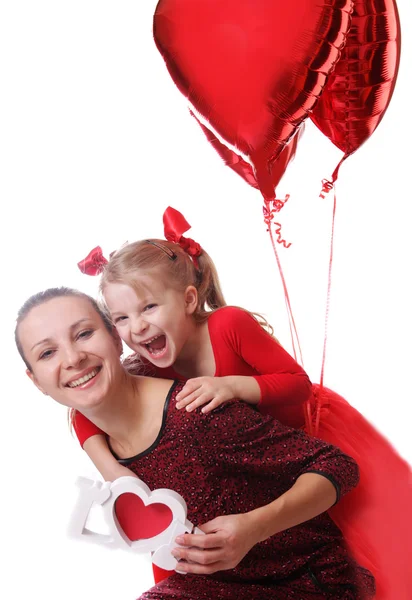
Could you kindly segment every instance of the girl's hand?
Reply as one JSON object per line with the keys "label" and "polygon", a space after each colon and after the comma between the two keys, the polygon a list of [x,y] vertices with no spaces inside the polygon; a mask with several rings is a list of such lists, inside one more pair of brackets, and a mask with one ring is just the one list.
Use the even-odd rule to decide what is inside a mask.
{"label": "girl's hand", "polygon": [[199,574],[210,574],[220,571],[235,568],[253,546],[259,541],[253,534],[253,529],[247,513],[217,517],[200,527],[207,535],[186,534],[177,537],[175,541],[182,547],[176,547],[172,552],[173,556],[179,560],[177,570],[181,572]]}
{"label": "girl's hand", "polygon": [[198,377],[188,380],[183,388],[176,397],[176,408],[180,409],[185,408],[189,412],[203,405],[202,412],[206,414],[225,402],[234,398],[235,394],[230,377]]}

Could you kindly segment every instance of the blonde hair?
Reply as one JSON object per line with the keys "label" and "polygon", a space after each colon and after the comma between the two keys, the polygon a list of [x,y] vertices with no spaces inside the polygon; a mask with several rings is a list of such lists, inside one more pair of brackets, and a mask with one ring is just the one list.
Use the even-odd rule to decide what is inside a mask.
{"label": "blonde hair", "polygon": [[[128,285],[138,293],[142,291],[138,279],[138,275],[151,275],[155,272],[164,283],[174,289],[183,293],[188,286],[194,286],[198,294],[198,302],[193,317],[197,323],[204,323],[213,312],[227,305],[221,287],[216,267],[210,256],[202,249],[200,255],[196,259],[196,265],[187,252],[178,244],[164,240],[154,239],[149,239],[130,243],[122,247],[112,255],[102,274],[99,289],[104,303],[104,287],[110,283],[122,283]],[[273,336],[273,329],[264,317],[257,313],[246,311],[254,317],[257,322]]]}
{"label": "blonde hair", "polygon": [[104,288],[109,283],[125,283],[139,293],[140,289],[138,275],[151,275],[154,271],[159,275],[159,279],[172,288],[178,291],[184,292],[188,286],[194,286],[198,294],[198,302],[193,317],[199,323],[206,321],[211,312],[226,305],[215,265],[209,255],[204,250],[197,258],[197,268],[189,255],[177,244],[162,240],[152,239],[130,243],[115,252],[103,271],[100,283],[100,292],[104,295]]}

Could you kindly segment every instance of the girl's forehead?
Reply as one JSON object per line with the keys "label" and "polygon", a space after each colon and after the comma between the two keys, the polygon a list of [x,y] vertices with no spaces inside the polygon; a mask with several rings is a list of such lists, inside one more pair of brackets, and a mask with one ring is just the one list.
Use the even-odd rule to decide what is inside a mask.
{"label": "girl's forehead", "polygon": [[162,295],[167,291],[167,286],[162,278],[147,274],[139,274],[139,276],[136,275],[127,282],[111,282],[107,283],[103,291],[104,298],[110,302],[123,299],[131,294],[135,295],[139,300],[144,298]]}
{"label": "girl's forehead", "polygon": [[160,275],[156,277],[152,275],[147,274],[141,276],[133,282],[133,288],[136,293],[141,296],[154,295],[164,294],[167,289],[166,283],[164,279]]}

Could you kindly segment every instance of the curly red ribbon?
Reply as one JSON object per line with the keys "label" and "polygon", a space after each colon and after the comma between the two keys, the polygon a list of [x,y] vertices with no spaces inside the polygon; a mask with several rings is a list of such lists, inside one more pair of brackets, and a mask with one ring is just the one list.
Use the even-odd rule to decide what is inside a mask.
{"label": "curly red ribbon", "polygon": [[281,200],[276,198],[272,200],[266,200],[263,206],[263,211],[264,221],[268,228],[267,230],[270,231],[272,224],[278,228],[275,231],[277,238],[277,242],[287,248],[291,247],[291,242],[287,242],[282,238],[281,229],[281,224],[273,221],[275,213],[277,213],[282,209],[284,205],[288,200],[290,196],[287,194],[284,200]]}
{"label": "curly red ribbon", "polygon": [[198,268],[198,264],[197,257],[201,255],[202,249],[200,245],[192,239],[184,237],[183,233],[189,230],[191,227],[182,214],[175,209],[169,206],[165,211],[163,215],[164,231],[165,238],[169,241],[178,244],[184,251],[190,255],[196,268]]}
{"label": "curly red ribbon", "polygon": [[85,259],[81,260],[78,264],[80,271],[85,274],[93,276],[99,275],[104,269],[108,261],[103,255],[101,247],[97,246],[89,253]]}
{"label": "curly red ribbon", "polygon": [[323,178],[322,183],[322,187],[321,191],[319,195],[320,198],[324,199],[334,187],[334,182]]}

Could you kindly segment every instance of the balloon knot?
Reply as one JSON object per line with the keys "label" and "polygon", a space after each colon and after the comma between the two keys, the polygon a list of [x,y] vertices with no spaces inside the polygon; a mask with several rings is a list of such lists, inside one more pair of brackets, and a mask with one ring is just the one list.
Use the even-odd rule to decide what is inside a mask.
{"label": "balloon knot", "polygon": [[323,179],[322,182],[322,189],[319,195],[320,198],[324,199],[327,194],[332,190],[334,186],[333,182],[326,179]]}
{"label": "balloon knot", "polygon": [[271,221],[273,221],[274,215],[280,211],[289,199],[290,195],[288,193],[283,200],[275,198],[272,200],[265,200],[263,207],[263,212],[264,220],[267,225],[270,225]]}
{"label": "balloon knot", "polygon": [[280,244],[287,248],[291,247],[291,243],[286,242],[282,237],[281,232],[281,224],[277,222],[273,222],[274,215],[280,211],[289,199],[290,195],[288,193],[283,200],[278,199],[276,198],[272,200],[265,200],[265,204],[263,206],[263,211],[264,221],[267,226],[267,231],[270,232],[272,224],[278,228],[275,231],[277,237],[276,241]]}

